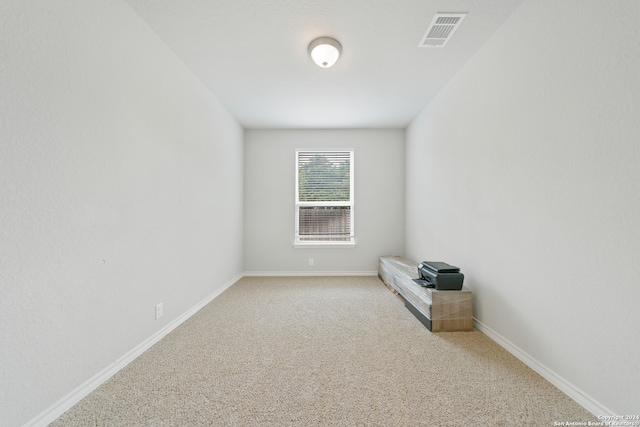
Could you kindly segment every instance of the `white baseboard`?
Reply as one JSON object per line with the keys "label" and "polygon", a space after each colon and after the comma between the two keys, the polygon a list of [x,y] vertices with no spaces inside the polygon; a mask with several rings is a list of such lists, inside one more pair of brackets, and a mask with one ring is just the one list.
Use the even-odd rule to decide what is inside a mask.
{"label": "white baseboard", "polygon": [[[378,271],[336,271],[332,272],[322,271],[247,271],[233,278],[179,317],[124,355],[112,364],[101,371],[27,423],[24,427],[44,427],[48,425],[139,356],[230,287],[244,276],[376,276]],[[615,416],[615,412],[607,408],[541,363],[529,355],[510,341],[478,320],[474,318],[475,327],[508,351],[594,415],[606,415]]]}
{"label": "white baseboard", "polygon": [[531,356],[500,334],[478,320],[474,318],[474,326],[536,372],[595,416],[604,415],[615,416],[615,412],[606,407],[540,362]]}
{"label": "white baseboard", "polygon": [[24,427],[44,427],[48,425],[106,381],[155,344],[230,287],[243,277],[240,273],[197,304],[160,330],[114,362],[114,363],[104,369],[34,418],[27,423]]}
{"label": "white baseboard", "polygon": [[378,276],[378,271],[245,271],[243,276],[252,277],[257,277],[261,276],[268,277],[272,277],[311,276]]}

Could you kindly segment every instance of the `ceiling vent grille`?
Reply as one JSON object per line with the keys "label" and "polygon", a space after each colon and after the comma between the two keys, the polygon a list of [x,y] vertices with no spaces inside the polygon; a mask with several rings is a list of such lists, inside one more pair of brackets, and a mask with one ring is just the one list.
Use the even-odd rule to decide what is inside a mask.
{"label": "ceiling vent grille", "polygon": [[418,47],[444,47],[465,17],[467,13],[437,13],[432,21]]}

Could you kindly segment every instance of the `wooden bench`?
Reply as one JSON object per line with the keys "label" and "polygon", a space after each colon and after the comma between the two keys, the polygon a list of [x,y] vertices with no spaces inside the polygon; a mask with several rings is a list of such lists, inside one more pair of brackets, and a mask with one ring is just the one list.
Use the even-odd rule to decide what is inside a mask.
{"label": "wooden bench", "polygon": [[422,287],[412,280],[418,277],[417,263],[401,257],[391,256],[386,256],[379,259],[378,276],[388,288],[402,300],[407,308],[431,331],[435,332],[442,331],[469,331],[473,329],[473,312],[472,293],[469,289],[464,287],[459,291],[443,290],[439,291],[432,288]]}

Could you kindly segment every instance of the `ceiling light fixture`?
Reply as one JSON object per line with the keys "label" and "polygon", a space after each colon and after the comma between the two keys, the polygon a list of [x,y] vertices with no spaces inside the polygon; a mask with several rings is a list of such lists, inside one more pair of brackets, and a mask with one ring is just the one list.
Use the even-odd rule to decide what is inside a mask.
{"label": "ceiling light fixture", "polygon": [[326,37],[320,37],[311,42],[308,49],[312,59],[320,68],[328,68],[335,64],[339,57],[340,56],[342,47],[338,41],[332,38]]}

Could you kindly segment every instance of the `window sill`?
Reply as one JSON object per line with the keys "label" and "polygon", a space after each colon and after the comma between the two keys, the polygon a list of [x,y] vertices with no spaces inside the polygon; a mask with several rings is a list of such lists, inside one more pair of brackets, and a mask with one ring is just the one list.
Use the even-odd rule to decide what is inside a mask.
{"label": "window sill", "polygon": [[337,248],[346,249],[353,248],[357,245],[355,241],[353,242],[347,242],[343,243],[331,242],[324,243],[318,242],[294,242],[293,246],[296,248]]}

